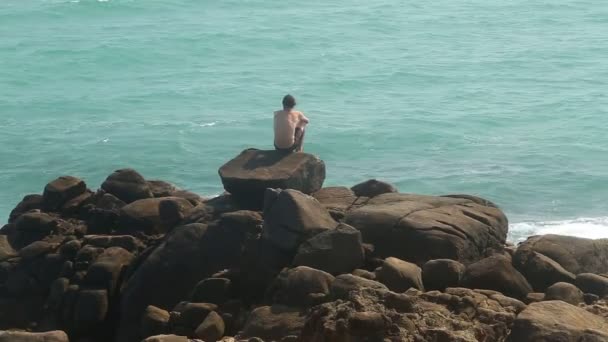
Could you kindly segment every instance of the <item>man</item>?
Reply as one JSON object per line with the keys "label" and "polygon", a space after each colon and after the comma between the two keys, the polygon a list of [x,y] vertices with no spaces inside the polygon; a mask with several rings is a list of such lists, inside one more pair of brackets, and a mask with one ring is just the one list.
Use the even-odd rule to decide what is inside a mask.
{"label": "man", "polygon": [[292,95],[287,95],[282,99],[283,109],[274,112],[274,144],[276,150],[288,153],[302,151],[305,129],[306,126],[309,122],[308,118],[301,112],[294,110],[296,103],[295,99]]}

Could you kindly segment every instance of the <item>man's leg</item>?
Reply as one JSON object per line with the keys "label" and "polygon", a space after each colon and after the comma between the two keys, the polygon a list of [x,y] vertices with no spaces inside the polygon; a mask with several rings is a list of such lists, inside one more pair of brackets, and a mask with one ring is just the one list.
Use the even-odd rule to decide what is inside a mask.
{"label": "man's leg", "polygon": [[297,152],[302,152],[303,150],[303,143],[305,134],[305,130],[301,128],[296,128],[295,132],[294,141],[295,139],[294,148],[295,146],[294,151]]}

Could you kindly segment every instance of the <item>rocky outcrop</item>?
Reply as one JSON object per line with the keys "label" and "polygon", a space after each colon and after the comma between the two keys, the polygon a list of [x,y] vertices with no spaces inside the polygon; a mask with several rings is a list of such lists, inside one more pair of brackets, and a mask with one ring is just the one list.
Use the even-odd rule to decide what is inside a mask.
{"label": "rocky outcrop", "polygon": [[361,231],[364,242],[374,244],[375,254],[381,257],[392,256],[421,265],[429,260],[445,258],[459,261],[466,264],[479,260],[491,250],[502,248],[505,242],[508,228],[506,217],[498,208],[479,204],[469,199],[388,193],[372,198],[366,204],[347,213],[345,222]]}
{"label": "rocky outcrop", "polygon": [[325,179],[325,165],[323,161],[312,155],[304,153],[285,154],[277,151],[267,151],[248,149],[222,166],[218,171],[225,189],[240,200],[249,204],[262,203],[266,188],[279,189],[294,189],[307,194],[312,194],[320,189]]}
{"label": "rocky outcrop", "polygon": [[544,255],[555,261],[565,269],[573,274],[586,273],[594,273],[599,274],[604,273],[608,273],[608,239],[587,239],[568,236],[552,235],[532,236],[521,244],[520,248],[527,248]]}
{"label": "rocky outcrop", "polygon": [[[604,323],[608,318],[608,278],[601,274],[604,260],[603,241],[577,240],[553,236],[532,238],[517,248],[505,244],[507,220],[494,203],[469,195],[429,196],[401,194],[388,184],[370,180],[352,188],[340,187],[320,188],[320,162],[304,154],[285,155],[271,164],[264,151],[243,153],[262,157],[241,166],[252,167],[250,175],[270,177],[236,184],[266,184],[249,193],[226,194],[207,200],[160,180],[147,180],[133,170],[119,170],[105,180],[101,190],[89,191],[81,179],[65,176],[48,184],[43,195],[28,195],[17,205],[0,234],[0,329],[16,330],[9,333],[0,331],[0,339],[62,342],[68,337],[75,342],[188,341],[385,341],[526,341],[530,338],[570,340],[604,338]],[[551,325],[550,318],[564,311],[567,324]]]}
{"label": "rocky outcrop", "polygon": [[518,315],[514,322],[508,342],[547,341],[582,341],[599,342],[608,340],[608,320],[577,307],[562,301],[546,301],[530,304],[525,310]]}
{"label": "rocky outcrop", "polygon": [[501,341],[507,336],[510,324],[525,306],[523,303],[497,294],[487,294],[466,289],[449,289],[444,293],[434,292],[422,293],[417,291],[400,294],[384,290],[366,288],[351,292],[347,300],[330,302],[313,308],[308,315],[301,336],[301,340],[314,342],[329,341],[334,342],[360,340],[423,341]]}

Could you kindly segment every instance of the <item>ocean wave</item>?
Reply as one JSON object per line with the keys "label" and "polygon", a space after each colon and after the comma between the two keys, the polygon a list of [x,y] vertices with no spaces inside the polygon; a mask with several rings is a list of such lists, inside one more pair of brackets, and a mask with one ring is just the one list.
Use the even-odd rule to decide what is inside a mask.
{"label": "ocean wave", "polygon": [[608,217],[597,217],[593,218],[579,218],[570,220],[531,222],[526,222],[514,223],[510,225],[510,233],[513,242],[520,242],[525,240],[528,236],[533,235],[552,234],[567,235],[585,238],[597,239],[602,238],[608,238]]}

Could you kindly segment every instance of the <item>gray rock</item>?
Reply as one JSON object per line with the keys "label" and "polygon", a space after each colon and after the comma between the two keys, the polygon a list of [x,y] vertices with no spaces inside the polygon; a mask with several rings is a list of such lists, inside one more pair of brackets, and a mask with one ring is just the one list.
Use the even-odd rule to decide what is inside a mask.
{"label": "gray rock", "polygon": [[524,277],[512,266],[510,261],[507,257],[500,255],[496,255],[481,260],[468,266],[462,280],[462,286],[473,289],[484,289],[497,291],[507,296],[522,299],[526,298],[528,293],[533,292],[532,288]]}
{"label": "gray rock", "polygon": [[307,306],[317,304],[316,299],[320,297],[322,298],[326,296],[330,293],[330,287],[335,278],[330,274],[319,270],[304,266],[300,266],[292,269],[285,269],[279,274],[271,291],[273,294],[273,303],[282,304],[289,306]]}
{"label": "gray rock", "polygon": [[437,259],[435,260],[431,260],[424,264],[422,268],[422,273],[423,283],[426,290],[440,290],[442,291],[449,287],[458,287],[465,271],[465,266],[457,261],[448,259]]}
{"label": "gray rock", "polygon": [[385,260],[381,267],[376,270],[376,279],[388,287],[391,291],[398,292],[404,292],[412,287],[424,291],[424,287],[422,281],[422,269],[416,265],[393,257],[390,257]]}
{"label": "gray rock", "polygon": [[105,191],[115,196],[126,203],[130,203],[141,199],[150,198],[154,196],[148,184],[145,180],[143,176],[133,169],[120,169],[113,173],[102,183],[101,188]]}
{"label": "gray rock", "polygon": [[550,286],[546,291],[544,300],[561,300],[568,303],[573,305],[577,305],[584,302],[584,298],[583,293],[580,289],[573,285],[569,283],[562,282],[558,282]]}
{"label": "gray rock", "polygon": [[598,275],[590,273],[581,273],[583,274],[578,274],[575,281],[575,285],[584,292],[594,294],[601,298],[608,295],[608,278]]}
{"label": "gray rock", "polygon": [[57,210],[59,209],[70,200],[86,192],[86,185],[84,181],[75,177],[69,176],[62,176],[47,184],[44,190],[43,197],[43,206],[49,210]]}
{"label": "gray rock", "polygon": [[350,189],[355,193],[356,196],[363,197],[368,197],[370,198],[387,193],[394,193],[398,192],[396,187],[388,183],[374,179],[371,179],[364,182],[357,184]]}

